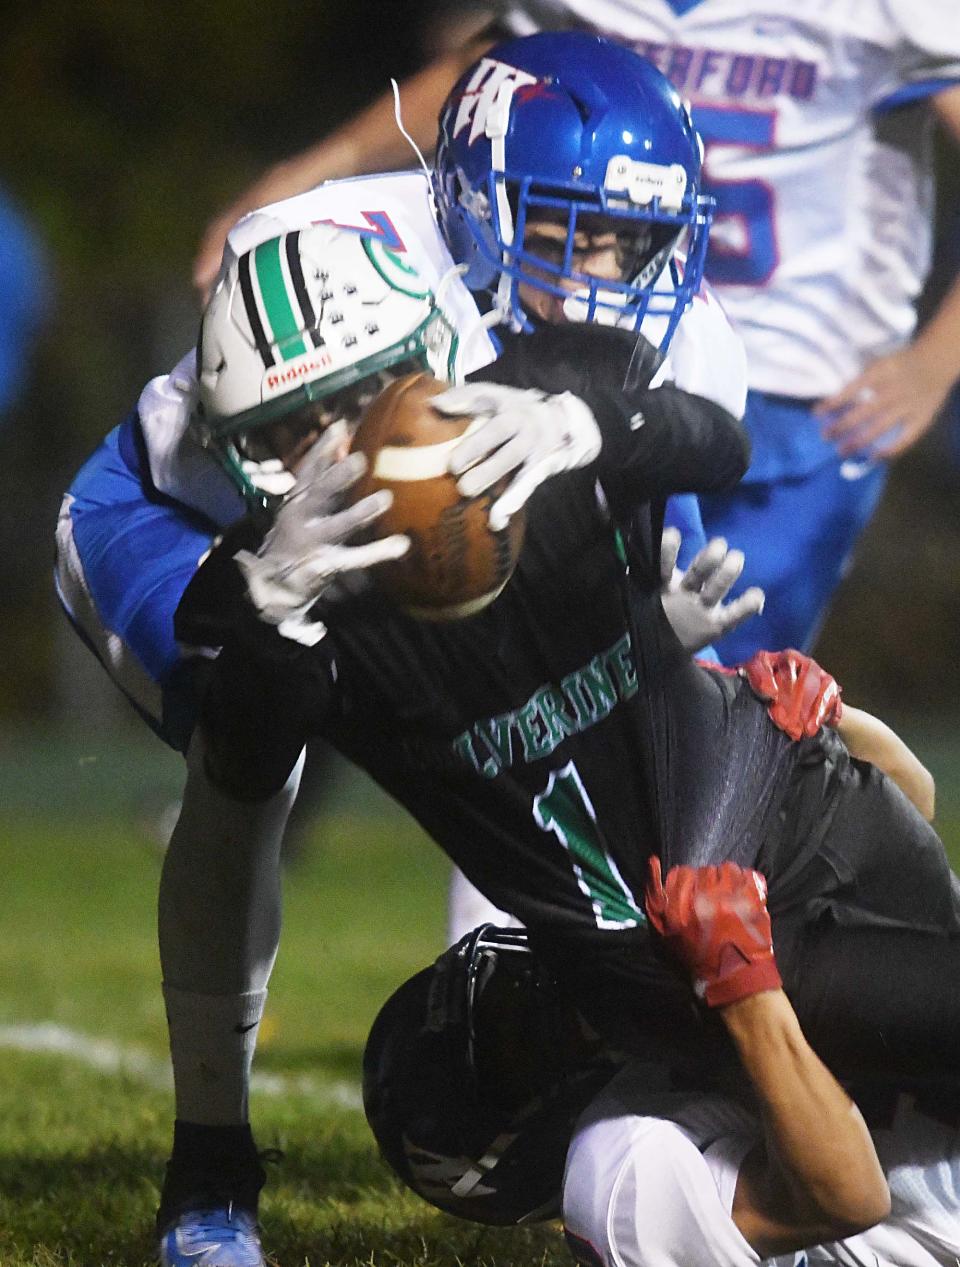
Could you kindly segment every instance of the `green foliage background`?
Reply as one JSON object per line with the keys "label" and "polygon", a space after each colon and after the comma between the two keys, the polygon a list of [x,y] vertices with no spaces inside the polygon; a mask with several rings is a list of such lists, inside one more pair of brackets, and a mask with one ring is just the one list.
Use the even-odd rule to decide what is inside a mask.
{"label": "green foliage background", "polygon": [[81,0],[69,5],[49,1],[17,6],[5,25],[0,64],[0,175],[33,216],[49,248],[57,295],[50,338],[57,346],[51,363],[71,406],[70,431],[90,443],[139,386],[149,355],[147,312],[161,295],[184,290],[195,245],[207,219],[268,161],[291,153],[330,128],[382,87],[390,74],[404,75],[418,59],[418,6],[360,0],[349,5],[295,0],[210,0],[194,5],[130,4],[122,0]]}

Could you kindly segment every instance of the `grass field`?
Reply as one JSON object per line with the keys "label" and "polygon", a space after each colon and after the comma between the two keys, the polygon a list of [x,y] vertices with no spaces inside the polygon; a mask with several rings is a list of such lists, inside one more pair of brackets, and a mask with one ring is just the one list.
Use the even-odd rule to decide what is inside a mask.
{"label": "grass field", "polygon": [[[0,1267],[97,1266],[138,1267],[153,1261],[152,1220],[168,1144],[172,1114],[153,910],[161,858],[145,827],[144,812],[177,791],[180,767],[156,745],[22,736],[0,739],[2,917],[0,921]],[[265,1246],[283,1267],[347,1264],[392,1267],[489,1263],[504,1267],[549,1267],[570,1262],[554,1227],[510,1231],[476,1228],[436,1214],[398,1188],[375,1155],[359,1105],[358,1065],[368,1024],[391,988],[438,953],[442,939],[445,862],[412,825],[363,782],[346,778],[317,825],[314,846],[288,871],[284,938],[259,1050],[253,1110],[260,1143],[285,1152],[272,1172],[262,1207]],[[960,788],[954,743],[914,735],[940,782],[941,830],[955,858],[960,858]]]}

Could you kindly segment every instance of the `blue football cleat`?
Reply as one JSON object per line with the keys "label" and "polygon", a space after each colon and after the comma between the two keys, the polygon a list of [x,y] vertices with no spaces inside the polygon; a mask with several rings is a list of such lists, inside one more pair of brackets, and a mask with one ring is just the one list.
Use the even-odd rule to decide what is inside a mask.
{"label": "blue football cleat", "polygon": [[266,1267],[255,1217],[247,1211],[228,1205],[216,1208],[195,1210],[183,1213],[163,1233],[160,1245],[160,1267]]}

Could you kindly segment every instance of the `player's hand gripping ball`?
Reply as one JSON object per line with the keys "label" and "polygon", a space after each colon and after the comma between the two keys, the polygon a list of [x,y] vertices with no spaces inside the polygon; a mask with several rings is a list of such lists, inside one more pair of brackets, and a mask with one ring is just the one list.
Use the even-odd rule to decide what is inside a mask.
{"label": "player's hand gripping ball", "polygon": [[376,582],[408,614],[427,620],[456,620],[475,614],[495,599],[507,583],[517,563],[524,535],[524,512],[515,513],[502,531],[491,531],[488,515],[504,481],[471,498],[457,490],[457,478],[447,470],[450,452],[475,421],[469,416],[447,416],[429,407],[430,398],[447,390],[447,386],[423,372],[396,379],[369,405],[350,446],[366,456],[369,468],[351,492],[352,503],[381,488],[393,493],[393,505],[377,520],[376,535],[404,534],[410,538],[411,548],[401,559],[376,566]]}

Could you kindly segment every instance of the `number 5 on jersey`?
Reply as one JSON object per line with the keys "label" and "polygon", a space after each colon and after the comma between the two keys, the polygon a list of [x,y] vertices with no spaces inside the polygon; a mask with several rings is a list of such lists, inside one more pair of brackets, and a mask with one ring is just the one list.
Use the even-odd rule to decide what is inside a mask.
{"label": "number 5 on jersey", "polygon": [[761,286],[769,280],[779,261],[775,219],[775,192],[765,180],[718,180],[712,168],[711,157],[717,148],[735,147],[741,151],[763,152],[773,148],[776,112],[713,107],[697,105],[693,117],[706,145],[703,171],[705,192],[715,195],[718,205],[708,249],[705,276],[711,284]]}

